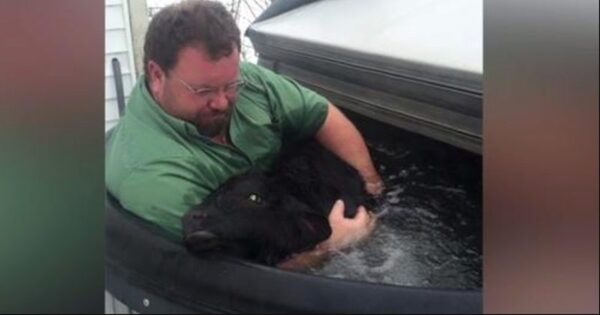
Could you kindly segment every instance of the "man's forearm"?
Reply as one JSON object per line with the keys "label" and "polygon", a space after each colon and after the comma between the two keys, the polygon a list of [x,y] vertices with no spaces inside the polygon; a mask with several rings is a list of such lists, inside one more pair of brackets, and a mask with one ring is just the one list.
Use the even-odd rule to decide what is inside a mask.
{"label": "man's forearm", "polygon": [[328,251],[321,249],[317,246],[314,250],[308,251],[296,254],[290,258],[278,264],[277,267],[281,269],[292,270],[304,270],[310,268],[314,268],[322,264],[328,259],[329,255]]}
{"label": "man's forearm", "polygon": [[379,175],[374,166],[365,142],[361,134],[351,122],[334,106],[330,103],[326,121],[316,135],[317,140],[324,146],[337,155],[349,164],[356,168],[367,184],[381,181]]}

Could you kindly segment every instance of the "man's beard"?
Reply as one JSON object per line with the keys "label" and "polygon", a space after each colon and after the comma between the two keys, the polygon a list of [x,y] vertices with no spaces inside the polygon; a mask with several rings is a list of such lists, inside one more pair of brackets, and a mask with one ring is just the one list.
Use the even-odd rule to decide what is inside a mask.
{"label": "man's beard", "polygon": [[207,137],[212,138],[225,133],[226,130],[229,125],[230,120],[233,110],[233,106],[229,106],[229,108],[225,112],[221,112],[217,114],[213,114],[213,116],[209,118],[206,115],[206,113],[198,113],[194,120],[194,124],[199,134]]}
{"label": "man's beard", "polygon": [[[225,111],[200,111],[196,112],[195,116],[187,115],[174,116],[184,120],[195,126],[199,134],[206,137],[211,138],[224,134],[228,127],[235,105],[235,101],[230,101]],[[176,104],[177,100],[171,92],[167,90],[163,99],[162,98],[162,103],[166,105],[162,108],[177,108]]]}

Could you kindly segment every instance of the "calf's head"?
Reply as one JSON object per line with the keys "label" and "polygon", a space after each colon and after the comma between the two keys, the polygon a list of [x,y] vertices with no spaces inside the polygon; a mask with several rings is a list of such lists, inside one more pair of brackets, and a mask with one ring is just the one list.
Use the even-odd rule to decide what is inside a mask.
{"label": "calf's head", "polygon": [[275,264],[294,252],[298,252],[309,249],[329,237],[331,231],[328,221],[328,214],[308,206],[287,192],[276,180],[266,177],[263,173],[252,172],[229,180],[183,217],[184,240],[187,247],[194,252],[217,251],[267,264]]}

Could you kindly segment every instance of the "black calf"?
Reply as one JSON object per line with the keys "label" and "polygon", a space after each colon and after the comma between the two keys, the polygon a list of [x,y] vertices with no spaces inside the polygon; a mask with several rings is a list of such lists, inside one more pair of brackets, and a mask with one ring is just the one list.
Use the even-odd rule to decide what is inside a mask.
{"label": "black calf", "polygon": [[266,264],[274,265],[293,253],[308,250],[329,237],[331,231],[328,221],[328,215],[336,199],[343,199],[346,205],[345,217],[354,217],[358,206],[367,202],[367,195],[364,189],[364,184],[357,171],[315,142],[310,142],[283,156],[280,163],[269,173],[252,171],[246,174],[232,178],[205,199],[203,203],[193,208],[183,219],[184,239],[189,249],[195,252],[204,252],[210,250],[218,250],[228,254]]}

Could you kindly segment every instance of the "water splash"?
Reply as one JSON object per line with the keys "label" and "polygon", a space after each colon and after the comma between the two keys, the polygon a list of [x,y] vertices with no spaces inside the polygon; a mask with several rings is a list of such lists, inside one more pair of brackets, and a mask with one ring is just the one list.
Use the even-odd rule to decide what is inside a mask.
{"label": "water splash", "polygon": [[387,139],[368,142],[374,159],[386,184],[386,190],[375,212],[379,219],[377,228],[369,239],[360,245],[338,252],[322,267],[308,270],[309,273],[330,277],[406,286],[469,289],[481,288],[481,173],[481,158],[456,156],[431,157],[431,151],[419,151],[419,147],[409,147]]}

